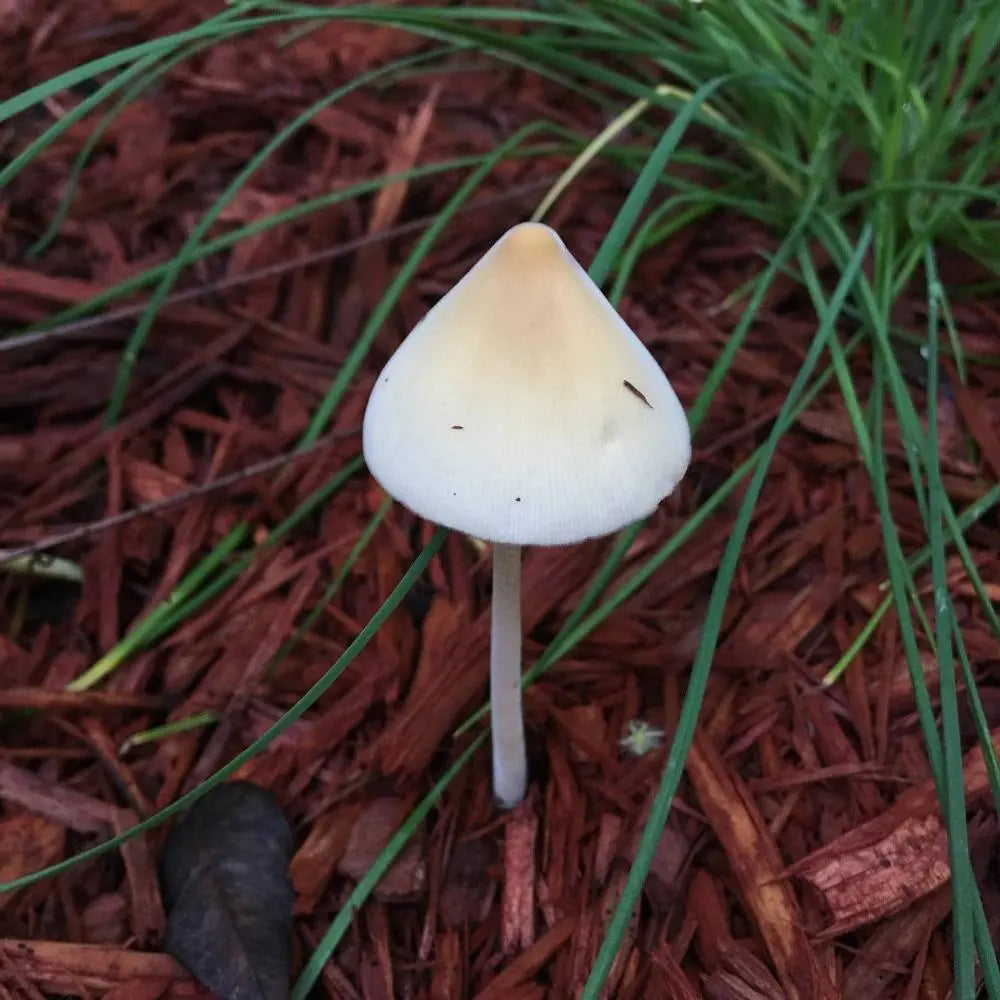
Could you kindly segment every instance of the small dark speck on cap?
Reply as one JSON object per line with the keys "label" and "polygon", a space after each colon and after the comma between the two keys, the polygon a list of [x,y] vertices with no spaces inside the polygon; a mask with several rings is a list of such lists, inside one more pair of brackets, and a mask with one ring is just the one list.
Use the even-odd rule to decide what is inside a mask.
{"label": "small dark speck on cap", "polygon": [[628,380],[623,380],[623,386],[633,395],[648,407],[651,409],[653,408],[644,394],[638,389]]}
{"label": "small dark speck on cap", "polygon": [[463,430],[465,426],[456,424],[455,425],[451,425],[451,429],[458,430]]}
{"label": "small dark speck on cap", "polygon": [[521,502],[522,497],[515,497],[515,502]]}

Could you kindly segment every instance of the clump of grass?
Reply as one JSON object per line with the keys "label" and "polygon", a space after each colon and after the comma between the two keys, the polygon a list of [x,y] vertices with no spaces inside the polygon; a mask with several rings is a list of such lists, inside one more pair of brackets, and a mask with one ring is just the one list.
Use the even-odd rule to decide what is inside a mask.
{"label": "clump of grass", "polygon": [[[960,515],[953,509],[942,480],[936,438],[940,351],[950,352],[962,378],[969,364],[950,318],[949,293],[938,278],[940,253],[947,248],[977,261],[994,288],[1000,269],[1000,218],[982,208],[1000,201],[994,151],[1000,147],[1000,90],[993,86],[1000,46],[1000,7],[992,0],[950,4],[932,0],[887,5],[876,0],[679,0],[655,4],[640,0],[549,0],[531,10],[497,7],[325,6],[274,1],[238,4],[197,29],[108,56],[0,105],[0,115],[18,112],[78,81],[117,71],[57,129],[118,94],[136,91],[188,50],[222,37],[278,24],[301,31],[335,18],[385,23],[431,38],[446,48],[421,57],[439,65],[450,51],[470,48],[543,74],[612,115],[612,125],[599,137],[573,137],[539,122],[476,163],[450,204],[424,236],[373,314],[302,440],[307,444],[323,432],[400,292],[454,214],[494,165],[543,135],[576,144],[580,157],[542,206],[540,216],[580,169],[601,156],[636,172],[635,182],[590,271],[619,296],[636,261],[692,219],[722,209],[766,225],[780,243],[745,293],[743,313],[689,415],[695,435],[777,275],[793,274],[814,304],[818,325],[801,370],[763,446],[692,515],[684,529],[639,566],[627,583],[601,599],[637,530],[624,531],[559,635],[525,679],[528,684],[604,620],[673,554],[740,484],[749,482],[719,569],[677,730],[635,863],[583,994],[585,1000],[599,996],[666,821],[694,730],[742,545],[772,458],[782,436],[823,385],[837,382],[882,519],[888,584],[885,602],[851,648],[856,655],[883,615],[895,612],[927,749],[948,829],[952,870],[955,996],[975,996],[976,958],[989,996],[1000,999],[1000,973],[968,858],[954,659],[960,662],[995,794],[1000,777],[944,572],[946,549],[954,545],[993,627],[1000,625],[961,532],[1000,500],[997,488]],[[375,882],[479,742],[478,738],[415,810],[332,924],[301,975],[293,996],[304,998]],[[157,285],[125,356],[107,418],[117,419],[137,352],[168,292],[186,264],[233,242],[206,239],[220,200],[172,263],[128,286]],[[905,554],[890,506],[882,433],[889,408],[899,423],[927,545],[917,554]],[[914,338],[893,328],[891,316],[900,294],[922,288],[929,320],[922,341],[927,364],[926,410],[922,415],[901,369],[898,350]],[[53,874],[171,816],[262,748],[319,697],[314,688],[268,733],[200,788],[131,832],[0,890]],[[320,683],[324,689],[343,671],[426,564],[432,546],[419,557],[387,604]],[[942,685],[939,725],[918,657],[921,634],[940,659]],[[182,583],[185,608],[207,597],[224,551]],[[126,648],[106,654],[105,667],[177,623],[177,608],[170,608]],[[934,590],[934,621],[927,621],[916,596],[915,571],[929,562]],[[222,197],[229,198],[281,140],[309,118],[306,112],[256,158]],[[44,137],[0,173],[0,184],[24,168],[51,138]],[[696,159],[708,179],[695,183],[669,170],[681,158]],[[870,372],[859,372],[852,358],[862,343],[873,360]],[[622,145],[619,130],[627,123],[645,144]],[[111,302],[115,293],[73,309],[78,316]],[[671,112],[665,131],[651,124],[653,109]],[[848,344],[839,339],[842,324],[858,331]],[[694,125],[713,143],[689,141]],[[256,227],[283,224],[292,212]]]}

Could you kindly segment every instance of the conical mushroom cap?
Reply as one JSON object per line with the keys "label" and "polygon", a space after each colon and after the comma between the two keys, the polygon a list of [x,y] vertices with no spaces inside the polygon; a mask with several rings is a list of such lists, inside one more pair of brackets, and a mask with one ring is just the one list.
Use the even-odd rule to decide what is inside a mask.
{"label": "conical mushroom cap", "polygon": [[690,460],[690,434],[685,414],[662,369],[549,227],[530,223],[511,228],[410,333],[379,375],[366,409],[363,431],[364,456],[372,474],[390,495],[424,518],[491,542],[556,545],[608,534],[651,513],[682,477]]}

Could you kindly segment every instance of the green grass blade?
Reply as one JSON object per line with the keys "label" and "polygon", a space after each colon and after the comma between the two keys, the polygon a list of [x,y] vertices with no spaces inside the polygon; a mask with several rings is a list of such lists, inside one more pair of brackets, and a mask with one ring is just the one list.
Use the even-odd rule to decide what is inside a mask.
{"label": "green grass blade", "polygon": [[[164,58],[158,55],[137,65],[127,76],[128,85],[111,109],[89,135],[75,158],[55,212],[44,232],[27,250],[29,260],[43,252],[58,233],[71,205],[85,166],[112,124],[131,102],[174,67],[214,44],[214,40],[203,40],[186,46]],[[44,148],[60,134],[51,129],[38,140],[38,149]],[[237,12],[234,8],[219,15],[218,20],[223,21],[235,17]],[[57,123],[62,132],[72,124],[67,115]],[[23,155],[27,164],[35,154],[26,149]],[[74,109],[77,117],[81,117],[84,113],[80,107]],[[125,81],[121,79],[113,82],[120,88]],[[147,65],[152,66],[146,73]]]}
{"label": "green grass blade", "polygon": [[[408,182],[450,171],[478,165],[482,160],[482,156],[466,156],[417,167],[398,173],[383,175],[346,186],[338,190],[300,202],[285,209],[261,217],[198,245],[192,252],[191,263],[231,248],[244,240],[269,231],[279,225],[290,223],[347,200],[373,193],[391,184]],[[75,320],[160,280],[167,272],[169,264],[165,263],[147,269],[103,290],[85,301],[70,306],[28,327],[29,332],[49,331],[70,324]],[[17,338],[0,339],[0,350],[12,344],[18,347]]]}
{"label": "green grass blade", "polygon": [[995,809],[1000,817],[1000,767],[989,724],[978,689],[974,671],[970,660],[961,629],[956,629],[954,636],[956,650],[958,654],[964,683],[979,743],[983,751],[987,775],[994,801]]}
{"label": "green grass blade", "polygon": [[306,448],[322,434],[340,401],[360,367],[378,332],[435,242],[456,213],[493,169],[528,138],[546,127],[543,122],[533,122],[522,128],[486,156],[459,187],[435,220],[421,237],[403,265],[399,268],[389,287],[373,310],[302,437],[298,447]]}
{"label": "green grass blade", "polygon": [[810,375],[820,360],[847,296],[858,274],[871,240],[871,228],[865,227],[851,260],[843,273],[800,370],[788,391],[785,401],[766,442],[735,520],[710,597],[703,630],[671,749],[629,876],[580,999],[597,1000],[619,950],[629,918],[641,891],[683,773],[685,760],[693,738],[732,582],[736,572],[743,543],[772,458],[783,436],[791,425],[795,404],[806,389]]}
{"label": "green grass blade", "polygon": [[240,556],[210,579],[225,560],[249,534],[249,526],[244,522],[235,526],[227,535],[178,585],[172,593],[118,643],[87,670],[68,685],[69,690],[86,690],[103,680],[134,653],[170,633],[180,624],[187,620],[201,607],[237,580],[252,563],[258,552],[273,547],[333,494],[362,469],[364,460],[358,455],[310,495],[290,514],[273,528],[261,544]]}
{"label": "green grass blade", "polygon": [[125,637],[84,672],[67,685],[69,691],[83,691],[93,687],[108,676],[129,657],[163,634],[164,624],[178,606],[182,605],[222,564],[248,536],[249,530],[246,524],[235,525],[207,556],[181,582],[167,598],[129,631]]}
{"label": "green grass blade", "polygon": [[[763,455],[763,449],[759,449],[740,465],[657,551],[650,556],[600,604],[589,613],[574,617],[575,625],[564,627],[541,655],[539,659],[524,675],[523,686],[532,684],[560,659],[566,655],[626,601],[637,593],[668,560],[673,557],[724,504],[736,491],[746,478],[754,472]],[[792,419],[797,420],[828,383],[832,374],[828,372],[822,373],[792,409]],[[488,703],[467,718],[456,731],[455,736],[464,733],[488,713]],[[856,338],[847,348],[848,352],[858,344]],[[1000,502],[999,490],[996,502]]]}
{"label": "green grass blade", "polygon": [[124,756],[136,747],[146,745],[206,726],[210,725],[218,720],[218,712],[207,710],[189,715],[175,721],[152,727],[132,735],[122,742],[118,752],[120,756]]}
{"label": "green grass blade", "polygon": [[120,834],[82,851],[72,857],[53,865],[0,884],[0,893],[12,891],[62,873],[77,865],[104,855],[141,833],[155,828],[192,805],[210,790],[223,782],[245,764],[263,751],[315,704],[369,643],[378,630],[404,599],[442,545],[446,536],[445,529],[438,529],[382,605],[338,659],[310,689],[268,729],[229,762],[200,784],[167,807]]}
{"label": "green grass blade", "polygon": [[[67,90],[124,65],[162,56],[169,50],[190,42],[208,38],[217,39],[299,19],[293,15],[285,14],[246,18],[241,21],[231,21],[229,11],[224,11],[206,21],[191,28],[124,48],[90,61],[34,86],[0,103],[0,123]],[[119,86],[129,82],[119,79]],[[104,97],[114,91],[109,90]]]}
{"label": "green grass blade", "polygon": [[357,913],[406,844],[427,817],[446,789],[484,743],[487,735],[485,731],[474,738],[407,818],[359,881],[317,945],[294,985],[290,1000],[306,1000],[321,974],[323,967],[330,958],[354,920]]}
{"label": "green grass blade", "polygon": [[953,612],[948,587],[943,522],[945,489],[941,478],[938,420],[939,368],[939,319],[936,268],[932,252],[928,251],[926,265],[928,278],[927,393],[929,526],[936,643],[939,669],[944,767],[944,799],[942,803],[948,835],[949,857],[952,876],[952,915],[954,990],[957,1000],[975,1000],[975,952],[972,900],[977,891],[969,857],[961,736],[959,725],[958,700],[953,657]]}
{"label": "green grass blade", "polygon": [[116,423],[122,411],[132,372],[141,350],[157,316],[181,272],[194,258],[199,243],[246,182],[262,165],[270,155],[322,110],[356,89],[420,63],[439,58],[442,50],[434,50],[403,59],[360,75],[349,83],[337,88],[308,107],[266,143],[228,185],[187,237],[183,245],[167,266],[165,272],[127,343],[117,370],[105,416],[105,424],[112,425]]}
{"label": "green grass blade", "polygon": [[292,636],[282,644],[266,668],[265,676],[269,676],[275,668],[297,645],[326,609],[346,579],[355,564],[367,547],[393,504],[393,498],[386,496],[375,513],[371,518],[335,575],[325,589],[320,599],[296,628]]}

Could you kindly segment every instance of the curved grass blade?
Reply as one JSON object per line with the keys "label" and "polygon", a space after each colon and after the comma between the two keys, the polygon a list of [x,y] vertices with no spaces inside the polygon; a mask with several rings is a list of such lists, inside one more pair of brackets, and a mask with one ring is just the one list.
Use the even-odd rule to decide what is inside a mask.
{"label": "curved grass blade", "polygon": [[305,109],[266,143],[228,185],[190,233],[181,248],[169,263],[124,349],[115,377],[109,402],[105,414],[105,423],[110,426],[116,423],[122,411],[132,372],[155,319],[181,272],[191,261],[203,237],[246,182],[260,167],[271,154],[322,110],[358,88],[417,64],[439,58],[443,50],[434,50],[399,60],[360,75],[349,83],[337,88]]}
{"label": "curved grass blade", "polygon": [[738,565],[741,549],[772,458],[783,436],[791,425],[795,404],[806,389],[809,377],[821,358],[849,291],[857,277],[872,237],[871,227],[865,226],[849,263],[843,272],[801,368],[789,389],[784,403],[764,446],[734,523],[710,597],[703,630],[671,749],[633,864],[580,1000],[597,1000],[619,950],[630,915],[640,893],[664,828],[694,734],[732,582]]}
{"label": "curved grass blade", "polygon": [[386,496],[367,524],[354,545],[319,599],[303,620],[296,628],[292,636],[281,645],[264,671],[264,676],[269,677],[280,662],[294,649],[327,607],[340,588],[358,559],[367,547],[385,516],[393,505],[392,497]]}
{"label": "curved grass blade", "polygon": [[185,578],[163,602],[151,611],[149,615],[130,630],[126,636],[82,674],[68,684],[67,689],[71,691],[81,691],[86,690],[98,683],[111,673],[133,653],[161,635],[163,624],[178,607],[208,579],[248,536],[249,530],[246,524],[235,525],[207,556]]}
{"label": "curved grass blade", "polygon": [[611,142],[649,107],[649,103],[643,99],[635,102],[605,127],[581,152],[563,172],[543,198],[531,216],[531,221],[541,221],[566,189]]}
{"label": "curved grass blade", "polygon": [[[375,309],[323,401],[311,425],[318,430],[314,438],[309,438],[309,428],[298,447],[307,448],[323,430],[319,419],[328,420],[369,348],[380,325],[395,303],[408,280],[443,229],[490,171],[529,136],[543,128],[543,123],[532,123],[522,129],[496,150],[481,160],[422,238]],[[195,610],[235,581],[254,557],[251,551],[200,591],[196,589],[208,575],[205,569],[193,583],[188,577],[178,585],[183,594],[171,598],[154,613],[153,620],[142,624],[139,633],[131,633],[73,683],[91,685],[104,677],[140,647],[171,630]],[[336,476],[269,534],[264,544],[274,544],[343,480]],[[349,476],[361,466],[352,464],[345,472]],[[249,530],[244,524],[240,530]]]}
{"label": "curved grass blade", "polygon": [[64,91],[126,64],[131,64],[82,100],[54,123],[0,170],[0,189],[6,186],[42,151],[73,125],[117,91],[127,86],[174,50],[192,42],[204,41],[213,42],[288,20],[288,15],[235,20],[244,8],[238,7],[222,11],[195,27],[120,50],[98,58],[57,76],[0,103],[0,123]]}
{"label": "curved grass blade", "polygon": [[[58,233],[71,205],[84,169],[109,128],[128,105],[153,84],[167,74],[174,67],[214,44],[215,40],[202,40],[184,47],[165,58],[157,56],[148,72],[136,74],[117,101],[89,135],[75,158],[58,204],[48,225],[43,233],[27,250],[27,258],[31,259],[42,253]],[[220,21],[237,16],[234,8],[217,16]],[[50,143],[56,136],[47,134],[41,138]]]}
{"label": "curved grass blade", "polygon": [[[824,676],[821,683],[826,688],[836,683],[873,634],[878,625],[893,604],[893,596],[890,592],[882,601],[833,667]],[[1000,503],[1000,485],[999,483],[968,507],[956,518],[954,532],[960,534]],[[931,555],[929,545],[925,545],[907,560],[907,565],[910,575],[927,563]],[[889,585],[884,583],[883,588]]]}
{"label": "curved grass blade", "polygon": [[[192,263],[231,248],[242,241],[345,201],[379,191],[385,186],[420,179],[456,169],[475,166],[482,161],[482,156],[466,156],[414,168],[398,173],[383,175],[346,186],[338,190],[306,200],[274,213],[263,216],[198,245],[191,258]],[[167,271],[169,264],[164,262],[133,275],[81,302],[67,307],[27,328],[28,333],[57,330],[85,315],[158,281]],[[0,350],[23,346],[16,335],[0,340]]]}
{"label": "curved grass blade", "polygon": [[185,732],[215,723],[220,716],[216,711],[206,710],[192,714],[182,718],[135,733],[124,740],[118,750],[119,756],[124,756],[136,747],[145,745],[175,736]]}
{"label": "curved grass blade", "polygon": [[949,858],[952,877],[952,916],[954,993],[958,998],[975,997],[975,951],[972,898],[977,892],[970,861],[964,788],[963,759],[953,652],[953,628],[957,628],[948,588],[943,516],[945,489],[941,478],[938,412],[939,378],[939,296],[935,260],[929,248],[925,264],[929,283],[926,357],[927,363],[928,507],[935,628],[939,674],[944,773],[942,806],[948,833]]}
{"label": "curved grass blade", "polygon": [[[700,104],[726,82],[726,78],[720,78],[707,84],[693,96],[691,104],[668,128],[651,154],[615,219],[590,267],[590,274],[597,283],[602,283],[606,277],[676,146]],[[611,575],[639,529],[634,527],[620,534],[602,569],[592,580],[580,604],[563,630],[572,629],[585,612],[588,601],[595,600]],[[335,917],[334,926],[324,936],[295,989],[308,992],[324,963],[336,947],[348,925],[352,911],[349,904]],[[391,862],[388,845],[375,864],[386,870]],[[409,821],[396,835],[400,837],[406,828],[413,829]],[[406,841],[408,834],[399,841],[398,851]],[[419,808],[425,808],[425,799]]]}
{"label": "curved grass blade", "polygon": [[622,249],[641,212],[665,169],[679,142],[701,108],[720,88],[736,79],[734,73],[713,78],[701,86],[691,95],[657,144],[630,190],[622,207],[616,216],[591,265],[590,272],[595,281],[602,284]]}
{"label": "curved grass blade", "polygon": [[[595,609],[588,614],[583,613],[597,597],[630,545],[641,525],[632,526],[619,534],[603,566],[592,580],[579,604],[537,662],[524,676],[524,685],[529,685],[597,628],[627,599],[637,593],[656,571],[692,537],[710,515],[719,509],[762,458],[763,450],[759,450],[730,476],[685,524],[683,528],[673,536]],[[335,918],[334,925],[324,935],[308,965],[310,979],[300,978],[295,989],[307,989],[339,943],[353,916],[365,901],[377,882],[365,880],[364,893],[360,883]],[[410,822],[412,815],[397,833],[406,831],[406,836],[394,836],[377,860],[379,871],[385,872],[418,825]],[[790,420],[795,421],[831,379],[827,371],[802,395],[791,409]],[[464,754],[446,774],[431,793],[436,799],[470,758]],[[454,733],[457,738],[488,713],[488,703],[471,715]],[[433,803],[422,799],[418,807],[422,818]],[[476,735],[476,748],[486,739],[488,729]],[[847,347],[853,350],[856,341]]]}
{"label": "curved grass blade", "polygon": [[355,916],[403,848],[416,831],[447,788],[483,744],[487,735],[485,731],[475,737],[410,814],[357,884],[318,943],[293,987],[290,1000],[306,1000],[322,972],[324,966],[344,935],[348,931]]}
{"label": "curved grass blade", "polygon": [[198,609],[240,577],[260,551],[273,547],[307,516],[362,469],[364,460],[359,455],[316,490],[282,521],[269,531],[264,541],[236,559],[213,579],[209,579],[225,560],[250,533],[246,521],[236,525],[223,540],[184,578],[167,598],[158,605],[119,642],[67,686],[68,690],[81,691],[89,689],[104,679],[137,651],[169,633]]}
{"label": "curved grass blade", "polygon": [[517,131],[483,159],[464,181],[435,220],[422,235],[373,310],[299,442],[299,447],[307,447],[322,434],[347,388],[359,369],[378,332],[435,242],[460,208],[496,166],[529,137],[548,127],[545,122],[532,122]]}
{"label": "curved grass blade", "polygon": [[229,762],[191,791],[181,796],[170,805],[120,834],[82,851],[63,861],[4,883],[0,883],[0,893],[12,891],[64,872],[75,866],[108,853],[139,834],[157,827],[170,818],[185,810],[264,750],[314,705],[368,644],[382,625],[401,603],[442,545],[446,536],[445,529],[437,529],[431,539],[414,561],[385,601],[343,653],[311,688],[268,729]]}

